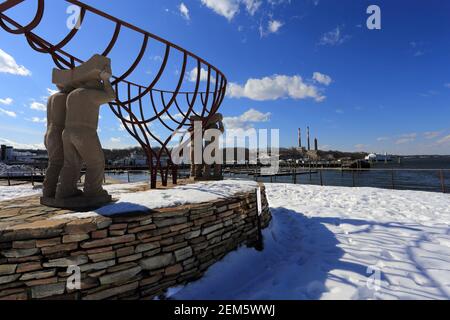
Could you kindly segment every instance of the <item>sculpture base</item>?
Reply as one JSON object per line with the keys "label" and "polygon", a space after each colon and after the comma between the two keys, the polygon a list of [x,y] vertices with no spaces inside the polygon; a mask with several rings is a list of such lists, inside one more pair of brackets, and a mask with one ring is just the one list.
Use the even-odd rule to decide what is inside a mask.
{"label": "sculpture base", "polygon": [[95,197],[86,197],[82,196],[63,199],[59,199],[44,197],[40,197],[40,203],[45,206],[64,209],[75,210],[92,209],[101,207],[113,201],[112,196],[108,195],[102,195]]}

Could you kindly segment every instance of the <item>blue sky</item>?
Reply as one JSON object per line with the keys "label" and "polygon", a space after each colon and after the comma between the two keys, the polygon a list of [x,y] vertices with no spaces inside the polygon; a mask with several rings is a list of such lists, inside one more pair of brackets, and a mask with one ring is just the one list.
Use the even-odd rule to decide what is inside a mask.
{"label": "blue sky", "polygon": [[[89,0],[85,2],[174,42],[206,59],[225,73],[230,83],[228,94],[221,107],[228,130],[239,132],[252,128],[279,128],[282,146],[296,146],[297,127],[311,126],[312,136],[317,136],[321,149],[382,152],[401,154],[450,154],[450,2],[434,0],[429,1],[283,0],[179,0],[149,1],[131,0],[126,2],[118,0],[102,1]],[[45,101],[53,87],[51,83],[52,59],[31,50],[22,36],[13,36],[0,29],[0,141],[19,146],[41,146],[45,129]],[[88,16],[77,43],[67,50],[79,52],[85,58],[94,53],[96,45],[106,42],[112,33],[111,26],[98,24]],[[133,139],[124,132],[108,106],[102,108],[99,134],[104,146],[120,148],[134,145]],[[47,1],[46,20],[37,32],[56,42],[68,31],[65,25],[67,3]],[[113,68],[118,69],[132,58],[139,44],[133,36],[125,33],[113,58]],[[160,60],[162,50],[155,45],[146,58],[138,80],[150,79]],[[370,30],[366,27],[367,7],[376,3],[381,9],[381,30]],[[10,14],[22,22],[32,15],[33,3],[27,3]],[[168,89],[178,73],[176,58],[167,77],[160,84]]]}

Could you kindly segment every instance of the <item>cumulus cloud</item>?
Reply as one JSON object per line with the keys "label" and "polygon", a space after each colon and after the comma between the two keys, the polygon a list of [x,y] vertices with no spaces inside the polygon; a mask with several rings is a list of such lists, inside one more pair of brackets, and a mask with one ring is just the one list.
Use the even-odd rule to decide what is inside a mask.
{"label": "cumulus cloud", "polygon": [[31,109],[39,111],[46,111],[47,109],[46,105],[45,105],[42,103],[34,101],[34,102],[31,103],[30,106]]}
{"label": "cumulus cloud", "polygon": [[[188,77],[189,81],[194,82],[198,81],[197,80],[197,77],[198,71],[197,67],[195,67],[188,73]],[[206,69],[202,68],[201,67],[200,76],[200,81],[207,81],[208,79],[208,72]],[[211,72],[210,81],[213,82],[215,81],[215,79],[212,75],[212,73]]]}
{"label": "cumulus cloud", "polygon": [[239,7],[240,1],[238,0],[201,0],[202,4],[211,9],[216,13],[224,17],[228,20],[231,21],[234,17],[239,11]]}
{"label": "cumulus cloud", "polygon": [[4,108],[0,108],[0,114],[3,114],[10,117],[16,118],[17,116],[17,114],[15,112],[3,109]]}
{"label": "cumulus cloud", "polygon": [[111,139],[110,137],[110,141],[113,143],[120,143],[121,142],[121,138],[112,137]]}
{"label": "cumulus cloud", "polygon": [[319,102],[323,101],[326,97],[322,95],[320,91],[316,86],[307,84],[303,81],[302,77],[298,75],[291,76],[281,75],[273,75],[273,76],[256,79],[250,78],[243,86],[236,83],[230,83],[228,90],[228,96],[231,98],[247,98],[258,101],[276,100],[282,98],[289,98],[297,100],[311,98]]}
{"label": "cumulus cloud", "polygon": [[319,42],[319,45],[328,46],[337,46],[342,44],[350,38],[350,36],[348,35],[344,35],[341,30],[341,29],[338,25],[336,28],[324,34],[321,38]]}
{"label": "cumulus cloud", "polygon": [[330,76],[323,74],[319,72],[314,72],[313,76],[313,80],[316,81],[316,82],[327,86],[331,84],[332,80],[332,79]]}
{"label": "cumulus cloud", "polygon": [[202,4],[212,10],[216,13],[224,17],[229,21],[230,21],[238,14],[240,10],[240,6],[243,5],[246,11],[252,16],[258,11],[262,4],[262,0],[201,0]]}
{"label": "cumulus cloud", "polygon": [[388,137],[380,137],[376,139],[378,140],[376,141],[380,142],[387,141],[391,139]]}
{"label": "cumulus cloud", "polygon": [[259,111],[254,109],[250,109],[241,115],[236,117],[225,117],[223,121],[226,129],[229,130],[238,129],[242,129],[247,130],[252,128],[254,123],[262,122],[266,122],[270,120],[271,114],[270,112],[266,113],[263,113]]}
{"label": "cumulus cloud", "polygon": [[270,20],[268,23],[268,29],[269,33],[277,33],[279,30],[283,25],[283,23],[281,21],[277,20]]}
{"label": "cumulus cloud", "polygon": [[14,75],[25,76],[31,76],[31,72],[25,67],[22,65],[18,65],[14,58],[10,55],[1,49],[0,50],[0,73],[5,73]]}
{"label": "cumulus cloud", "polygon": [[186,5],[182,2],[181,4],[180,2],[179,8],[178,6],[179,11],[183,18],[184,18],[189,21],[190,19],[190,15],[189,10]]}
{"label": "cumulus cloud", "polygon": [[3,105],[11,105],[13,103],[13,99],[11,98],[7,98],[3,99],[0,99],[0,104]]}

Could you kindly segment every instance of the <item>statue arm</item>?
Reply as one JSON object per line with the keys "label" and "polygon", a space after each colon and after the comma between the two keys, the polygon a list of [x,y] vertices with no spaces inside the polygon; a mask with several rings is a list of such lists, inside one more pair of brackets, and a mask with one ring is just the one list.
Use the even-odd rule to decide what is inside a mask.
{"label": "statue arm", "polygon": [[218,123],[218,130],[223,134],[225,132],[225,128],[223,123],[224,122],[220,121]]}
{"label": "statue arm", "polygon": [[106,102],[109,102],[115,99],[116,98],[116,94],[109,79],[103,81],[104,86],[104,90],[106,94],[108,101]]}
{"label": "statue arm", "polygon": [[112,75],[106,72],[101,72],[100,77],[103,83],[103,90],[98,90],[102,92],[99,96],[100,104],[107,103],[111,101],[112,101],[116,98],[116,94],[110,81],[110,76]]}

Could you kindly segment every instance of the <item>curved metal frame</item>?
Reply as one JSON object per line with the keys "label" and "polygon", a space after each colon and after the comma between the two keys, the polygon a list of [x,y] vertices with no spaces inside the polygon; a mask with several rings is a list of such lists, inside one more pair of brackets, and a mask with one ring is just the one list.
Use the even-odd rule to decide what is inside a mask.
{"label": "curved metal frame", "polygon": [[[142,43],[136,58],[128,69],[121,76],[113,76],[113,86],[115,86],[117,99],[109,104],[112,111],[121,121],[125,129],[141,146],[146,154],[151,176],[151,187],[155,189],[158,172],[161,176],[162,184],[167,185],[169,171],[172,170],[173,184],[177,181],[177,166],[172,162],[171,155],[168,145],[176,133],[191,127],[189,118],[194,115],[203,118],[205,124],[217,111],[224,99],[227,85],[227,79],[221,71],[196,55],[168,41],[77,0],[64,0],[69,3],[80,7],[79,26],[83,24],[88,14],[103,18],[115,23],[115,28],[110,42],[101,55],[108,56],[115,46],[123,29],[128,29],[142,36]],[[0,5],[0,27],[10,33],[24,35],[32,49],[41,53],[50,54],[56,66],[61,69],[72,69],[84,61],[70,54],[62,49],[76,36],[79,29],[74,28],[57,44],[52,44],[32,31],[41,23],[44,14],[45,0],[37,0],[37,9],[35,17],[28,25],[23,26],[6,15],[5,11],[19,4],[25,0],[8,0]],[[149,41],[156,41],[165,45],[165,53],[157,74],[147,87],[127,80],[139,65],[149,45]],[[183,59],[178,81],[174,91],[159,90],[155,88],[164,73],[170,54],[174,51],[182,54]],[[194,60],[197,68],[197,75],[194,92],[184,92],[180,91],[186,75],[186,68],[189,59]],[[150,124],[157,120],[172,133],[168,138],[160,139],[150,129]],[[199,92],[201,77],[202,65],[207,67],[206,92]],[[147,118],[144,114],[144,98],[148,98],[155,115]],[[173,105],[182,117],[179,121],[169,111]],[[120,100],[122,85],[126,88],[126,100]],[[159,95],[161,102],[160,109],[155,101],[155,95]],[[151,145],[151,139],[158,144],[159,150],[154,149]],[[182,110],[181,103],[187,103],[187,110]],[[163,165],[162,161],[163,157],[167,157],[167,165]],[[169,119],[176,127],[170,126],[165,119]],[[195,106],[201,106],[200,111],[195,111]],[[137,112],[132,111],[137,104]],[[133,90],[138,94],[132,95]]]}

